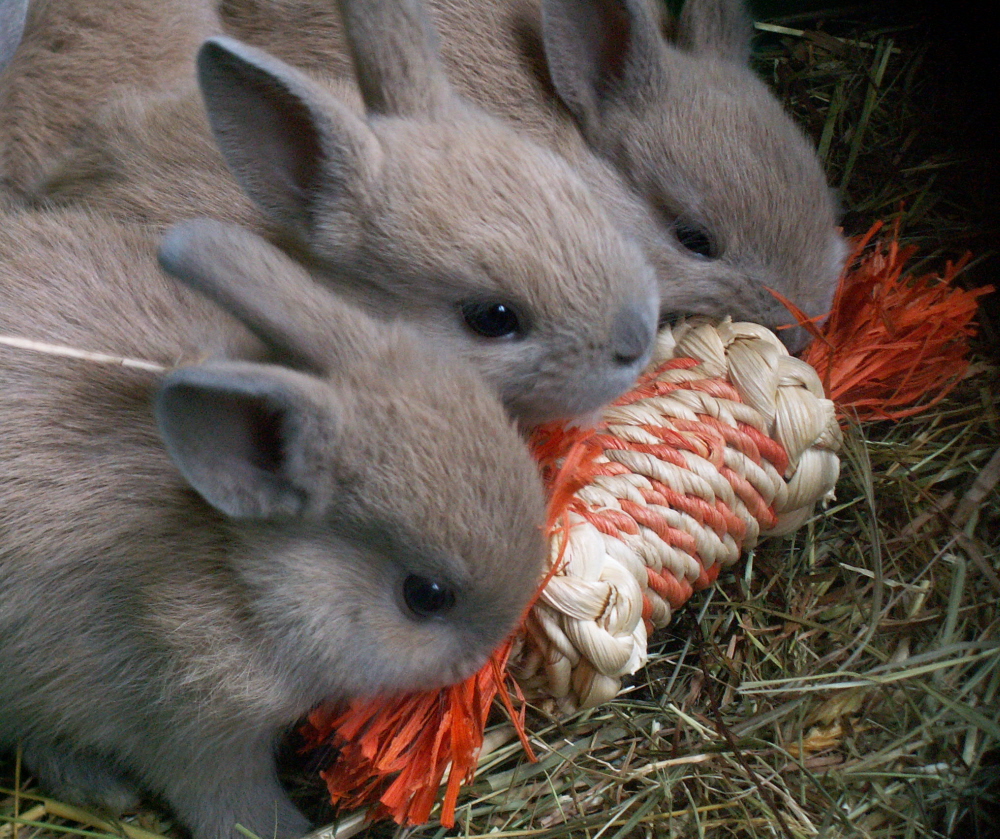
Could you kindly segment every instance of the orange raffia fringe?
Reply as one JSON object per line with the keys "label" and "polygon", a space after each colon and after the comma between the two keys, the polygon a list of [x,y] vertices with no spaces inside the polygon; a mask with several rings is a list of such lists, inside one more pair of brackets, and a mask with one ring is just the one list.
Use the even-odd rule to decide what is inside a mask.
{"label": "orange raffia fringe", "polygon": [[[505,670],[512,643],[508,640],[492,657],[486,666],[470,679],[444,689],[388,699],[375,703],[357,700],[343,713],[320,708],[312,713],[304,730],[308,742],[316,746],[331,739],[342,749],[333,767],[321,773],[330,790],[332,802],[342,808],[354,808],[379,803],[377,815],[391,814],[397,821],[418,824],[428,820],[446,770],[449,774],[442,805],[443,811],[453,816],[460,787],[472,779],[489,711],[500,687],[508,684],[520,701],[520,710],[515,710],[507,689],[498,692],[521,733],[524,729],[524,703],[517,685]],[[526,739],[522,740],[530,757],[534,758]]]}
{"label": "orange raffia fringe", "polygon": [[[969,258],[947,264],[942,276],[909,277],[902,271],[915,249],[901,247],[895,237],[873,243],[878,224],[860,239],[836,294],[831,315],[822,330],[795,313],[815,338],[803,356],[816,370],[841,413],[864,419],[901,418],[921,411],[943,398],[968,369],[967,352],[977,298],[991,289],[965,291],[951,284]],[[343,711],[321,708],[312,714],[303,732],[310,747],[332,742],[341,749],[335,764],[323,773],[334,803],[344,808],[369,807],[372,818],[390,816],[400,823],[418,824],[428,821],[443,779],[448,776],[439,821],[452,827],[459,788],[473,776],[488,714],[498,693],[527,749],[523,701],[515,712],[510,693],[521,699],[520,689],[506,670],[515,640],[507,642],[475,677],[439,691],[376,701],[358,700]],[[536,435],[533,444],[550,492],[549,530],[566,527],[563,513],[578,504],[574,495],[603,468],[597,464],[602,448],[595,435],[547,430]],[[679,606],[694,589],[710,583],[720,566],[714,565],[694,582],[673,587],[664,574],[664,595],[672,607]],[[681,368],[691,360],[678,359],[670,364]],[[643,622],[648,625],[651,615],[643,613]],[[638,387],[649,387],[648,376]]]}
{"label": "orange raffia fringe", "polygon": [[[993,291],[992,286],[968,291],[954,286],[954,280],[969,261],[970,255],[946,263],[943,273],[910,277],[903,269],[918,249],[899,245],[896,229],[890,237],[869,247],[882,225],[878,222],[856,244],[851,270],[841,279],[828,320],[821,331],[810,325],[815,338],[801,357],[818,371],[827,393],[841,411],[862,420],[899,419],[919,413],[943,399],[962,378],[968,368],[969,339],[975,334],[974,318],[980,297]],[[796,309],[785,299],[781,300],[792,312]]]}
{"label": "orange raffia fringe", "polygon": [[[525,622],[521,648],[511,661],[511,671],[535,704],[564,712],[599,705],[617,695],[622,678],[645,665],[648,633],[667,624],[673,611],[730,565],[766,531],[795,528],[836,482],[839,436],[832,403],[824,399],[815,371],[789,355],[768,330],[748,324],[690,322],[661,334],[654,364],[634,388],[607,410],[597,430],[570,450],[581,450],[581,463],[571,466],[576,480],[568,500],[557,498],[551,509],[562,524],[553,541],[564,551],[564,566],[553,575]],[[562,431],[554,428],[542,435],[559,440]]]}

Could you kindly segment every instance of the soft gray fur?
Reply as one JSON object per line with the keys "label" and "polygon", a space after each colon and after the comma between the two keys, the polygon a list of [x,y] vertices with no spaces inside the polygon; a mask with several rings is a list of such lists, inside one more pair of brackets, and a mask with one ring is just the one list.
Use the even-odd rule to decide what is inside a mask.
{"label": "soft gray fur", "polygon": [[[836,209],[815,154],[806,138],[748,66],[751,27],[741,0],[686,0],[679,19],[668,21],[671,39],[663,38],[654,0],[427,0],[441,36],[442,57],[454,86],[478,104],[565,156],[609,206],[616,221],[641,240],[660,280],[662,317],[686,314],[729,315],[774,327],[792,320],[766,288],[776,288],[812,316],[825,314],[847,251],[836,226]],[[221,0],[220,17],[230,32],[301,67],[349,73],[340,18],[332,0]],[[801,334],[785,333],[788,343],[798,345]]]}
{"label": "soft gray fur", "polygon": [[[208,215],[268,231],[307,263],[314,274],[375,313],[411,320],[445,353],[467,357],[497,390],[513,415],[528,424],[589,414],[632,386],[651,352],[658,311],[657,281],[638,244],[620,233],[610,212],[561,157],[527,140],[455,95],[442,70],[430,26],[416,1],[360,5],[350,28],[365,107],[345,84],[311,77],[258,50],[227,38],[209,38],[198,55],[198,74],[215,148],[206,129],[198,99],[184,96],[126,97],[109,107],[37,192],[39,200],[88,206],[161,226],[192,215]],[[517,315],[513,328],[489,337],[472,328],[478,311],[501,305]]]}
{"label": "soft gray fur", "polygon": [[[295,837],[309,827],[276,782],[273,751],[282,732],[321,700],[434,687],[469,676],[516,623],[540,576],[543,498],[534,465],[496,398],[463,362],[441,360],[408,327],[378,323],[322,290],[280,252],[246,232],[214,223],[192,222],[170,233],[162,249],[163,264],[246,321],[254,334],[205,298],[175,285],[156,269],[148,235],[75,211],[0,218],[0,332],[182,366],[164,375],[0,347],[0,747],[22,743],[26,762],[49,792],[69,800],[113,809],[131,806],[142,791],[161,796],[196,839],[232,839],[236,822],[264,837]],[[451,588],[455,605],[420,616],[407,607],[405,580],[417,577]],[[289,299],[307,299],[309,307],[289,308]]]}

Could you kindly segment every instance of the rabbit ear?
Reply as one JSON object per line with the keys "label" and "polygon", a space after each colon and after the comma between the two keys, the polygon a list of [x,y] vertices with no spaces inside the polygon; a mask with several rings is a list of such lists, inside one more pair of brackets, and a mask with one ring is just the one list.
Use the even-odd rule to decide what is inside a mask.
{"label": "rabbit ear", "polygon": [[28,7],[28,0],[1,0],[0,5],[0,73],[10,61],[22,38]]}
{"label": "rabbit ear", "polygon": [[298,515],[306,508],[315,490],[317,470],[312,453],[323,448],[321,439],[336,436],[327,399],[321,409],[314,396],[316,380],[280,367],[236,362],[219,362],[179,369],[166,375],[155,399],[155,417],[169,455],[191,486],[211,505],[229,517],[241,519],[267,519]]}
{"label": "rabbit ear", "polygon": [[321,189],[327,200],[346,199],[380,158],[378,142],[366,125],[341,102],[321,91],[300,72],[261,51],[226,37],[213,37],[204,43],[197,56],[198,78],[212,130],[223,157],[245,191],[271,218],[301,233],[309,229],[314,198]]}
{"label": "rabbit ear", "polygon": [[449,106],[456,98],[446,76],[440,59],[436,33],[419,0],[338,0],[361,94],[367,110],[374,113],[401,116],[419,116],[437,113]]}
{"label": "rabbit ear", "polygon": [[159,247],[159,263],[167,273],[213,300],[236,317],[285,361],[318,373],[325,373],[359,360],[365,349],[378,343],[373,322],[357,314],[329,290],[318,285],[307,271],[283,252],[258,236],[237,226],[210,219],[194,219],[177,224],[166,233]]}
{"label": "rabbit ear", "polygon": [[598,128],[604,100],[644,94],[661,70],[662,45],[657,26],[644,0],[542,0],[542,35],[547,64],[557,94],[587,132]]}
{"label": "rabbit ear", "polygon": [[685,0],[682,10],[677,22],[676,37],[678,46],[697,54],[710,55],[723,60],[742,65],[749,63],[750,45],[753,32],[752,22],[742,0]]}

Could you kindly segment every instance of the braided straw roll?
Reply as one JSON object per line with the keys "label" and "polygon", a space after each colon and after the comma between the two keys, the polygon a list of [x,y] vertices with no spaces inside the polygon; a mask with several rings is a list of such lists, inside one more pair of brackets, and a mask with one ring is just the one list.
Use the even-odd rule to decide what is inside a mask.
{"label": "braided straw roll", "polygon": [[772,332],[756,324],[691,320],[661,331],[655,359],[636,388],[606,410],[595,432],[582,443],[589,449],[586,478],[555,525],[550,562],[558,566],[528,618],[520,647],[511,658],[511,669],[528,697],[550,709],[567,712],[607,702],[620,690],[621,678],[645,666],[647,632],[667,624],[673,611],[765,536],[791,532],[810,516],[817,501],[831,499],[838,474],[841,437],[834,410],[813,367],[789,355]]}

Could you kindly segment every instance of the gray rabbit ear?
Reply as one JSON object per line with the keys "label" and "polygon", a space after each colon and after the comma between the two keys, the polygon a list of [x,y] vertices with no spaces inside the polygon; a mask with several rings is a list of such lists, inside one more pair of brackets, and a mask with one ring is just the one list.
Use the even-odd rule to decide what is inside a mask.
{"label": "gray rabbit ear", "polygon": [[7,66],[20,43],[23,33],[28,7],[28,0],[0,0],[0,73]]}
{"label": "gray rabbit ear", "polygon": [[548,69],[557,94],[587,133],[599,128],[604,102],[637,96],[643,97],[661,73],[663,47],[657,26],[644,0],[542,0],[542,36]]}
{"label": "gray rabbit ear", "polygon": [[[165,378],[155,398],[155,417],[168,453],[187,481],[208,503],[226,515],[238,519],[268,519],[301,515],[313,495],[316,470],[311,453],[323,447],[313,438],[318,434],[335,437],[334,423],[318,422],[320,409],[308,393],[315,380],[278,367],[235,362],[217,362],[172,371]],[[323,416],[328,417],[331,408],[324,399]]]}
{"label": "gray rabbit ear", "polygon": [[[317,355],[328,341],[315,341],[311,303],[318,297],[322,314],[330,308],[331,292],[320,289],[303,268],[274,246],[247,230],[214,219],[203,218],[183,221],[167,230],[157,251],[159,264],[166,273],[214,301],[237,318],[271,349],[282,363],[320,373],[330,361]],[[324,333],[329,333],[337,323],[326,322]]]}
{"label": "gray rabbit ear", "polygon": [[213,133],[225,161],[247,194],[274,220],[303,234],[310,229],[315,199],[321,194],[327,203],[348,198],[380,157],[378,142],[366,125],[348,107],[317,87],[303,74],[281,61],[233,39],[219,36],[205,41],[197,56],[198,78]]}
{"label": "gray rabbit ear", "polygon": [[320,286],[304,268],[275,246],[247,230],[213,219],[201,218],[180,222],[168,230],[161,241],[158,253],[159,263],[165,272],[214,301],[237,318],[271,349],[283,363],[322,374],[365,358],[365,349],[378,345],[378,328],[367,318],[361,317],[328,288]]}
{"label": "gray rabbit ear", "polygon": [[678,46],[697,54],[710,55],[722,60],[742,65],[748,64],[753,30],[752,21],[742,0],[685,0],[681,13],[677,21],[676,36]]}
{"label": "gray rabbit ear", "polygon": [[339,6],[354,64],[359,88],[367,110],[372,113],[401,116],[424,116],[445,111],[454,104],[456,98],[441,63],[436,32],[420,0],[339,0]]}

